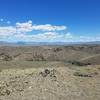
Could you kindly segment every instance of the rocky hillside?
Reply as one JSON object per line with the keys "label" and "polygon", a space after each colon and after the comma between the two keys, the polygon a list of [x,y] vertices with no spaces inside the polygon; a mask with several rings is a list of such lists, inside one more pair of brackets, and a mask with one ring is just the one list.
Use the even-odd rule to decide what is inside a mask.
{"label": "rocky hillside", "polygon": [[[92,63],[92,61],[89,60],[90,59],[92,60],[93,58],[93,62],[95,62],[96,65],[96,61],[98,65],[99,64],[98,57],[99,56],[95,56],[100,54],[100,46],[98,45],[87,45],[79,46],[81,45],[77,45],[75,46],[32,46],[34,47],[30,46],[22,46],[24,47],[18,46],[17,47],[11,46],[1,46],[0,49],[0,61],[13,61],[17,60],[22,61],[81,61],[79,60],[83,61],[82,59],[84,59],[84,62],[86,61],[90,61],[88,62]],[[94,57],[96,58],[94,60],[93,56]],[[90,57],[92,56],[92,58]]]}

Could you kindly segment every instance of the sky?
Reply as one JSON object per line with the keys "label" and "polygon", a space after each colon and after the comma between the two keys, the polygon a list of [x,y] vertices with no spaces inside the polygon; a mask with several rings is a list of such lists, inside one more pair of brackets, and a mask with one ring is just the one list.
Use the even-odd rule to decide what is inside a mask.
{"label": "sky", "polygon": [[21,41],[28,42],[81,42],[96,41],[100,41],[100,0],[0,0],[0,41],[15,42]]}

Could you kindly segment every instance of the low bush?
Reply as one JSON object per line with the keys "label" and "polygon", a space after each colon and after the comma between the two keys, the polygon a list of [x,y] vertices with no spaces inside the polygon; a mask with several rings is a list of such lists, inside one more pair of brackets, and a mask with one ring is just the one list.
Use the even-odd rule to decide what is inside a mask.
{"label": "low bush", "polygon": [[76,61],[67,61],[73,65],[82,66],[92,65],[90,64],[92,63],[87,63]]}
{"label": "low bush", "polygon": [[79,72],[75,72],[74,75],[74,76],[85,77],[92,77],[92,75],[88,74],[84,74]]}

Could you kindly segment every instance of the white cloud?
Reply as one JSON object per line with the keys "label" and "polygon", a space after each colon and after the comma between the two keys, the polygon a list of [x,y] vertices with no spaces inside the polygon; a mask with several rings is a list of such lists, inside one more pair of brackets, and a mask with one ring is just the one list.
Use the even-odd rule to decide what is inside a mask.
{"label": "white cloud", "polygon": [[[57,42],[57,41],[61,42],[59,41],[64,42],[79,42],[98,41],[100,40],[100,36],[94,36],[96,37],[90,36],[92,37],[88,36],[77,36],[73,35],[69,32],[66,32],[67,27],[62,25],[63,26],[58,26],[49,24],[41,25],[33,25],[31,19],[30,21],[23,23],[18,22],[15,26],[0,26],[0,40],[4,39],[6,40],[21,41],[36,42],[41,41],[41,42],[43,41]],[[33,34],[32,32],[38,32],[40,33]],[[8,21],[8,25],[10,22],[11,21]],[[28,32],[31,32],[31,33],[30,35]]]}
{"label": "white cloud", "polygon": [[33,30],[37,30],[48,31],[61,31],[66,29],[68,27],[64,26],[53,26],[49,24],[44,24],[46,25],[33,25],[32,28]]}
{"label": "white cloud", "polygon": [[[62,41],[66,41],[72,39],[71,34],[71,32],[69,36],[69,33],[63,34],[56,32],[43,32],[45,33],[40,33],[31,35],[23,34],[18,34],[14,35],[14,37],[20,40],[25,41],[29,41],[33,42],[33,41],[37,42],[42,41],[40,42],[44,41],[53,42]],[[65,36],[66,36],[66,37],[65,38]]]}
{"label": "white cloud", "polygon": [[25,32],[29,32],[33,30],[32,27],[32,21],[29,21],[25,23],[18,23],[20,22],[16,23],[16,31],[19,33]]}
{"label": "white cloud", "polygon": [[[20,40],[27,41],[54,41],[52,40],[56,41],[62,39],[65,35],[65,34],[62,34],[58,31],[62,31],[66,30],[67,27],[65,26],[59,26],[47,24],[43,25],[33,25],[31,19],[30,21],[23,23],[17,22],[15,26],[1,26],[0,29],[0,40],[1,38],[5,38],[9,39],[8,38],[12,40],[13,39],[19,40],[22,41]],[[39,33],[33,34],[32,35],[32,31],[36,32],[39,31]],[[66,33],[66,37],[69,37],[70,35],[71,34],[67,34]],[[10,24],[10,21],[6,22],[9,24]],[[28,34],[28,32],[31,32],[31,34]]]}
{"label": "white cloud", "polygon": [[7,36],[14,35],[16,33],[16,29],[15,28],[11,26],[6,26],[8,27],[0,27],[0,36]]}
{"label": "white cloud", "polygon": [[47,31],[59,31],[66,30],[67,27],[65,26],[55,26],[50,24],[40,25],[32,25],[32,21],[31,20],[25,23],[18,23],[20,22],[16,23],[16,26],[17,30],[21,31],[22,32],[26,32],[34,30]]}
{"label": "white cloud", "polygon": [[[53,32],[57,31],[65,30],[66,28],[66,26],[54,26],[49,24],[41,25],[33,25],[31,19],[30,21],[23,23],[21,23],[19,22],[15,24],[17,25],[13,26],[9,26],[3,27],[5,26],[1,27],[0,28],[0,35],[11,35],[12,33],[12,35],[16,33],[17,34],[25,33],[34,31],[38,30],[37,31],[39,30],[40,31],[47,31],[48,34],[49,32],[48,36],[49,35],[51,34],[49,33],[53,33],[49,31],[55,31]],[[11,21],[6,22],[9,24],[10,22]]]}

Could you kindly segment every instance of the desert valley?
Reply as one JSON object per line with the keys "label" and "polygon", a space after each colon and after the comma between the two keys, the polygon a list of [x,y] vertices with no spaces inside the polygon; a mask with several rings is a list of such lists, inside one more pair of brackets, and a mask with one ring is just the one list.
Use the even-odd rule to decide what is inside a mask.
{"label": "desert valley", "polygon": [[0,100],[99,100],[100,98],[100,45],[80,45],[56,46],[52,45],[54,46],[0,46]]}

